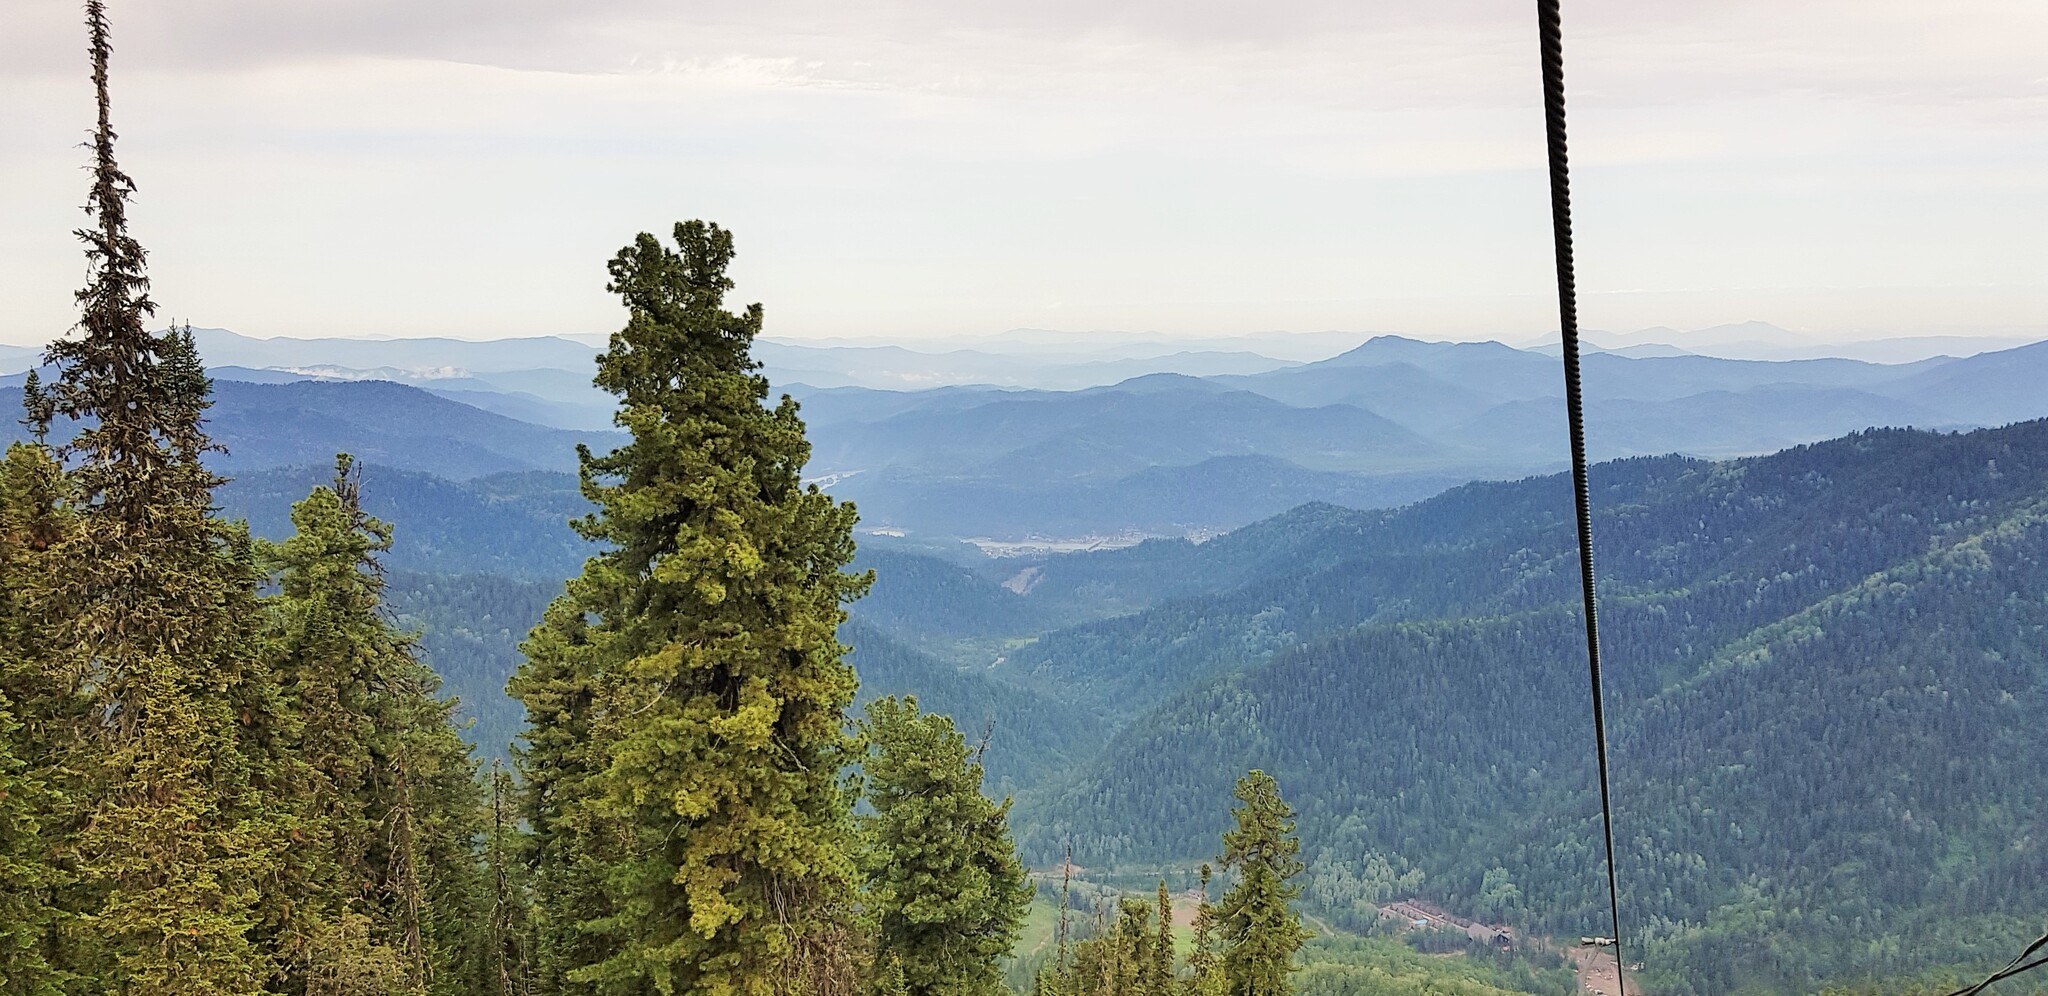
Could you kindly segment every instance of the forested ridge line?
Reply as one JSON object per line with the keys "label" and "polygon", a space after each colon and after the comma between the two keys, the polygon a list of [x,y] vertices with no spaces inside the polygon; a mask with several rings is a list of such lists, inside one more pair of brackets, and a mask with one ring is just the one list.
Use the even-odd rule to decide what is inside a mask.
{"label": "forested ridge line", "polygon": [[[1602,535],[1617,545],[1605,603],[1624,892],[1665,988],[1703,992],[1807,987],[1860,974],[1904,974],[2022,939],[2024,911],[2046,908],[2038,832],[2048,814],[2037,773],[2048,742],[2028,717],[2048,699],[2048,535],[2041,529],[2046,422],[1954,435],[1882,430],[1733,464],[1649,461],[1607,469]],[[1288,579],[1088,628],[1128,633],[1135,642],[1062,662],[1067,669],[1118,668],[1119,654],[1218,660],[1218,670],[1118,734],[1091,766],[1027,794],[1019,808],[1020,841],[1032,856],[1067,842],[1117,865],[1183,864],[1216,823],[1197,803],[1223,788],[1213,772],[1262,766],[1294,785],[1310,867],[1306,903],[1364,924],[1400,889],[1556,933],[1591,932],[1600,906],[1579,627],[1569,580],[1518,565],[1556,563],[1564,551],[1547,516],[1518,529],[1510,520],[1489,534],[1522,554],[1461,559],[1452,545],[1397,586],[1475,593],[1465,609],[1416,613],[1417,601],[1350,600],[1383,581],[1340,577],[1396,563],[1375,552],[1333,570],[1328,601]],[[1143,643],[1192,617],[1183,634],[1278,632],[1265,648]],[[1479,487],[1509,499],[1552,481]],[[1389,544],[1427,545],[1430,534],[1410,534]],[[1767,930],[1743,910],[1774,910]]]}

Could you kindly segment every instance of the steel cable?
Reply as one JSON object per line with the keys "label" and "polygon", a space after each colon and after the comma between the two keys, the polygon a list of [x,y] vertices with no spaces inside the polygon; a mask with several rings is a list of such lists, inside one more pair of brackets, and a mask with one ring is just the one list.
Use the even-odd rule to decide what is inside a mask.
{"label": "steel cable", "polygon": [[1617,975],[1617,996],[1627,996],[1619,910],[1609,766],[1597,611],[1589,484],[1584,432],[1566,129],[1560,6],[1559,0],[1537,0],[1549,181],[1562,348],[1588,661],[1606,860],[1606,868]]}

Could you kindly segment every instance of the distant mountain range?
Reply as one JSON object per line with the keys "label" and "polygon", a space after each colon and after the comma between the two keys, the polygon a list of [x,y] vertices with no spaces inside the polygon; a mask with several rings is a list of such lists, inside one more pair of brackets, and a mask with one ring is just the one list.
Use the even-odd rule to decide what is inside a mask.
{"label": "distant mountain range", "polygon": [[[1409,503],[1466,480],[1511,478],[1556,469],[1565,457],[1560,375],[1555,356],[1496,343],[1430,342],[1382,334],[1314,363],[1274,358],[1246,349],[1187,349],[1185,341],[1149,336],[1098,342],[1072,333],[1020,332],[975,340],[985,348],[924,352],[896,346],[759,342],[770,384],[802,401],[814,449],[807,475],[862,506],[865,528],[1006,542],[1211,534],[1315,500],[1366,508]],[[234,475],[293,465],[325,466],[338,449],[374,464],[458,481],[514,471],[573,471],[576,443],[605,448],[624,438],[609,426],[614,400],[589,384],[595,346],[581,336],[479,341],[451,339],[256,339],[213,328],[194,331],[217,382],[212,430],[230,449],[218,465]],[[2048,415],[2048,344],[1890,364],[1835,358],[1761,361],[1697,355],[1647,341],[1653,337],[1712,343],[1787,333],[1751,324],[1682,335],[1654,329],[1585,359],[1589,449],[1596,459],[1667,453],[1722,457],[1760,453],[1873,426],[1969,429]],[[1209,341],[1242,345],[1290,341],[1269,336]],[[34,355],[19,348],[0,356],[26,365]],[[0,407],[18,406],[2,385]]]}
{"label": "distant mountain range", "polygon": [[[207,429],[227,450],[212,461],[222,472],[233,475],[286,466],[331,466],[335,452],[348,452],[367,462],[459,480],[500,473],[536,470],[571,471],[576,467],[575,448],[580,442],[606,449],[625,439],[624,433],[564,430],[528,423],[389,381],[300,381],[276,385],[217,379]],[[0,387],[0,411],[21,412],[21,387]],[[0,439],[26,438],[17,416],[0,423]]]}
{"label": "distant mountain range", "polygon": [[[1882,363],[1903,363],[1936,356],[1967,356],[1982,352],[2007,349],[2048,338],[2048,327],[2003,329],[1971,334],[1925,335],[1853,339],[1797,334],[1766,322],[1750,321],[1693,330],[1654,327],[1627,333],[1597,331],[1585,334],[1588,346],[1630,355],[1653,355],[1658,352],[1679,351],[1730,359],[1777,360],[1843,358]],[[1533,349],[1556,351],[1553,342],[1534,343]]]}

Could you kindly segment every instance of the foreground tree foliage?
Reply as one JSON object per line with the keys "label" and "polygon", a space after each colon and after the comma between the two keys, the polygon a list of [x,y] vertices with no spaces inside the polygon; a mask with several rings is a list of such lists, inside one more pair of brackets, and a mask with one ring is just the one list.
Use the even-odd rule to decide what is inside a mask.
{"label": "foreground tree foliage", "polygon": [[841,571],[852,558],[854,510],[798,480],[809,451],[793,400],[764,408],[768,386],[748,352],[763,317],[758,305],[736,314],[725,309],[732,236],[715,225],[689,221],[675,226],[673,250],[645,233],[610,262],[611,286],[630,316],[598,363],[597,384],[622,398],[618,422],[633,440],[607,456],[582,453],[583,491],[599,509],[577,528],[608,547],[572,582],[527,643],[528,661],[510,685],[534,725],[523,754],[542,921],[537,982],[566,991],[748,993],[843,990],[859,970],[850,930],[856,877],[850,792],[839,772],[853,758],[843,719],[856,685],[834,632],[868,579]]}
{"label": "foreground tree foliage", "polygon": [[75,333],[47,349],[53,382],[32,376],[23,395],[37,443],[13,447],[0,467],[0,819],[0,981],[9,994],[459,993],[472,991],[468,930],[478,809],[470,762],[432,678],[379,615],[373,554],[388,544],[389,529],[363,515],[347,472],[299,506],[299,535],[278,549],[279,594],[259,597],[267,576],[245,526],[215,516],[204,419],[211,388],[188,330],[153,331],[144,251],[126,229],[126,205],[134,186],[115,161],[108,86],[109,30],[102,4],[86,4],[98,113],[84,243],[91,272]]}
{"label": "foreground tree foliage", "polygon": [[[188,330],[153,331],[143,249],[125,230],[130,181],[113,160],[105,10],[87,3],[99,116],[86,241],[91,273],[76,334],[49,347],[50,384],[33,374],[23,394],[36,439],[0,459],[0,990],[11,996],[431,996],[596,993],[993,994],[1029,897],[1002,805],[983,796],[980,758],[949,721],[896,698],[876,703],[858,740],[847,722],[857,683],[835,634],[871,577],[848,573],[855,511],[799,481],[809,448],[793,401],[766,407],[767,385],[749,354],[762,311],[726,311],[731,235],[701,221],[676,225],[673,250],[644,234],[610,264],[630,318],[598,365],[597,383],[618,395],[632,442],[603,457],[582,453],[584,492],[599,509],[576,526],[605,549],[548,609],[511,686],[530,712],[521,784],[499,768],[484,783],[434,674],[387,615],[381,557],[394,529],[366,512],[352,459],[292,509],[290,538],[269,544],[216,514],[204,419],[212,389]],[[1171,988],[1172,941],[1164,889],[1154,933],[1141,902],[1124,912],[1134,939],[1115,959],[1132,987]],[[873,816],[854,817],[859,765],[873,791]]]}
{"label": "foreground tree foliage", "polygon": [[53,747],[64,728],[60,720],[74,711],[69,701],[58,698],[59,681],[28,595],[48,565],[48,549],[58,541],[70,521],[59,500],[65,484],[60,468],[44,448],[15,444],[0,462],[0,976],[13,991],[30,994],[55,994],[63,978],[55,942],[57,928],[67,919],[58,902],[59,889],[70,877],[53,857],[60,842],[59,829],[71,805],[62,793],[66,780]]}
{"label": "foreground tree foliage", "polygon": [[211,515],[212,476],[200,461],[211,445],[200,424],[210,387],[186,334],[145,329],[156,305],[149,299],[144,251],[126,230],[126,204],[134,186],[115,161],[107,85],[109,46],[104,12],[97,0],[87,6],[98,111],[87,213],[96,224],[79,232],[91,269],[75,336],[52,344],[45,359],[60,370],[55,383],[28,396],[33,428],[43,436],[59,418],[78,428],[54,453],[68,465],[62,501],[76,525],[55,534],[34,577],[16,591],[34,625],[49,635],[44,662],[55,723],[45,731],[62,801],[47,821],[68,879],[55,905],[76,915],[54,941],[52,959],[97,987],[132,993],[240,993],[261,991],[271,967],[252,935],[261,918],[258,890],[276,869],[280,824],[264,802],[270,772],[246,733],[266,680],[252,631],[256,577],[245,532]]}
{"label": "foreground tree foliage", "polygon": [[916,699],[888,697],[869,703],[864,730],[870,749],[862,764],[873,815],[863,819],[867,839],[865,907],[874,920],[876,956],[901,975],[903,991],[916,996],[979,996],[1003,991],[999,962],[1011,951],[1032,893],[1014,853],[1007,822],[1008,803],[996,804],[982,794],[982,766],[948,717],[920,712]]}

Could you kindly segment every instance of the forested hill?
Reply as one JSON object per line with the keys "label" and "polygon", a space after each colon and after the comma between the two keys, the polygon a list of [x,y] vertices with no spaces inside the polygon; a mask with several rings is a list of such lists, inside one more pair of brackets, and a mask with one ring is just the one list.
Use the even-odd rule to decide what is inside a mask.
{"label": "forested hill", "polygon": [[[2048,703],[2048,421],[1957,435],[1887,429],[1730,463],[1648,458],[1601,465],[1594,474],[1625,928],[1652,938],[1646,957],[1658,992],[1809,991],[1816,979],[1903,972],[2011,945],[2048,906],[2048,726],[2038,721]],[[1361,919],[1397,889],[1559,933],[1593,932],[1605,914],[1567,483],[1554,477],[1466,487],[1392,515],[1328,516],[1310,569],[1255,578],[1229,591],[1171,600],[1139,614],[1050,634],[1013,658],[1013,676],[1042,688],[1061,688],[1113,719],[1166,700],[1128,725],[1089,766],[1028,796],[1018,808],[1025,846],[1042,859],[1071,839],[1077,855],[1108,865],[1174,864],[1202,855],[1219,826],[1208,802],[1229,790],[1229,773],[1256,766],[1275,773],[1301,808],[1314,904]]]}

